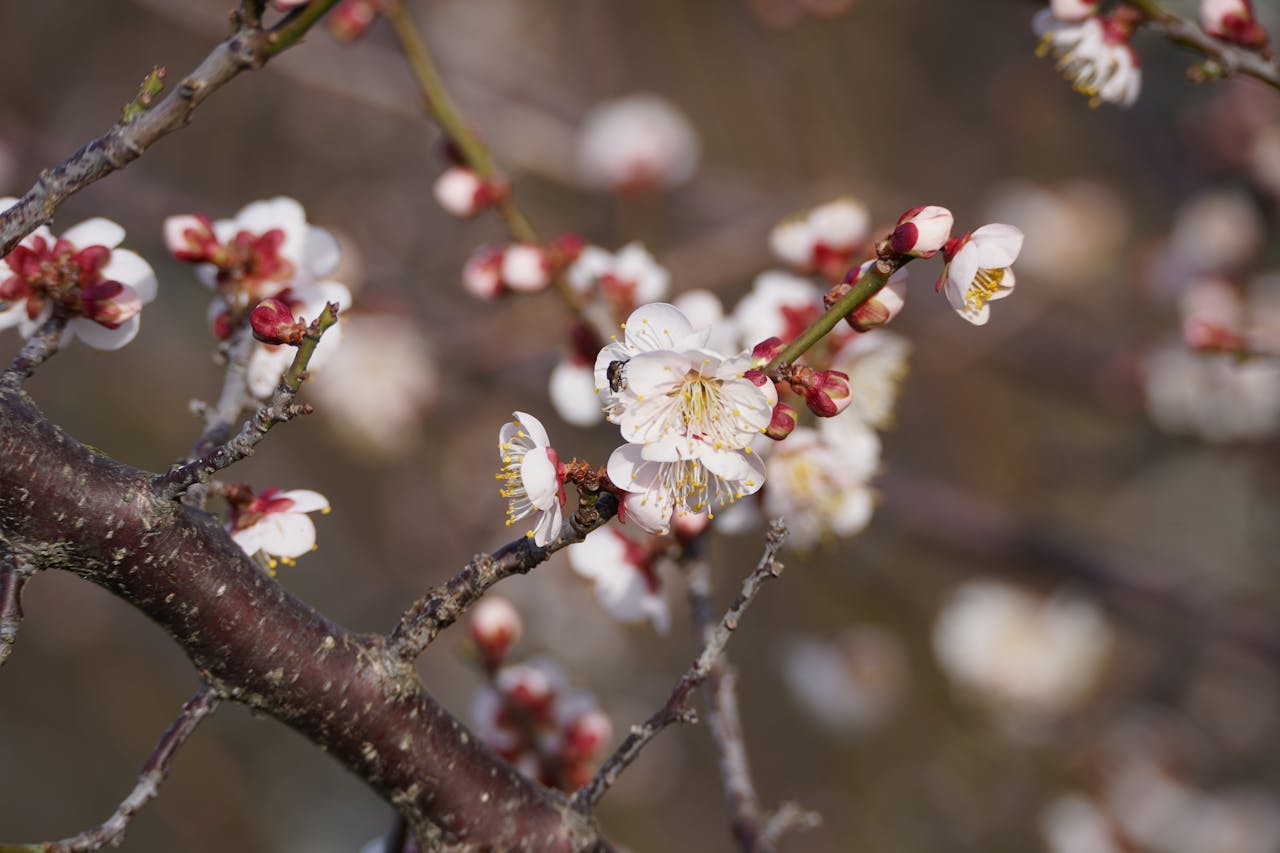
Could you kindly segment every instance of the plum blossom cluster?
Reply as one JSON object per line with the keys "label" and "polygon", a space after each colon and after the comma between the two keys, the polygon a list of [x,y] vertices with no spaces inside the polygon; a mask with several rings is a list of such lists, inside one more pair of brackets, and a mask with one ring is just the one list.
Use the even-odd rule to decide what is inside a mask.
{"label": "plum blossom cluster", "polygon": [[[208,311],[214,336],[225,340],[245,324],[258,306],[268,299],[268,311],[259,312],[255,328],[261,340],[249,360],[248,389],[257,397],[268,397],[293,355],[288,346],[287,329],[312,322],[330,302],[344,310],[352,304],[351,290],[343,283],[329,279],[340,261],[338,242],[328,230],[309,224],[302,206],[293,198],[279,197],[250,203],[232,218],[213,221],[201,213],[170,216],[164,226],[166,245],[175,259],[195,264],[198,279],[217,293]],[[341,321],[324,335],[309,365],[312,370],[322,369],[340,344],[343,326]]]}
{"label": "plum blossom cluster", "polygon": [[274,486],[256,494],[246,484],[224,486],[222,491],[229,508],[226,527],[231,537],[249,556],[261,559],[272,574],[279,564],[292,565],[300,557],[316,548],[316,529],[308,513],[317,512],[328,515],[330,508],[328,500],[318,492],[307,490],[282,491]]}
{"label": "plum blossom cluster", "polygon": [[[155,298],[158,283],[151,266],[136,253],[120,247],[126,233],[121,226],[104,218],[93,218],[70,228],[58,238],[44,225],[25,238],[0,261],[0,329],[15,327],[27,339],[51,319],[64,325],[60,343],[64,345],[76,337],[94,349],[115,350],[129,343],[139,332],[142,306]],[[0,198],[0,210],[9,209],[18,200],[10,197]]]}
{"label": "plum blossom cluster", "polygon": [[471,635],[477,647],[488,681],[472,699],[471,715],[478,734],[492,748],[525,775],[546,785],[570,792],[590,780],[593,764],[612,736],[612,724],[589,692],[571,689],[563,669],[551,659],[539,658],[516,664],[504,664],[508,654],[523,632],[518,611],[504,599],[488,597],[478,605],[471,621]]}

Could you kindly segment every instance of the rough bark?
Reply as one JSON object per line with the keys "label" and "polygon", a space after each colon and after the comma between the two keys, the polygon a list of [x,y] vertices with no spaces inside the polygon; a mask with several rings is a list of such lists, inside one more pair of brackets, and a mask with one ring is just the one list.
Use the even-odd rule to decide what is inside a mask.
{"label": "rough bark", "polygon": [[591,820],[570,808],[565,797],[532,783],[501,761],[426,692],[411,664],[388,652],[384,636],[350,633],[293,596],[248,559],[211,515],[158,495],[151,486],[154,474],[126,466],[91,450],[46,420],[24,391],[0,386],[0,540],[34,570],[64,569],[109,590],[153,619],[184,649],[204,678],[222,695],[273,716],[324,749],[396,806],[419,835],[431,834],[486,850],[609,850]]}

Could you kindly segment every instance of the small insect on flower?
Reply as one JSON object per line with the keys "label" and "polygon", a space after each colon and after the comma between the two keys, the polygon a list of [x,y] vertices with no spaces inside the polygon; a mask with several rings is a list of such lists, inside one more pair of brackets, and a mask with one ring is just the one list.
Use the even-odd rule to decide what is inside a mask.
{"label": "small insect on flower", "polygon": [[625,367],[627,363],[625,360],[614,360],[607,365],[606,374],[610,390],[615,394],[619,393],[627,388],[627,381],[625,375]]}

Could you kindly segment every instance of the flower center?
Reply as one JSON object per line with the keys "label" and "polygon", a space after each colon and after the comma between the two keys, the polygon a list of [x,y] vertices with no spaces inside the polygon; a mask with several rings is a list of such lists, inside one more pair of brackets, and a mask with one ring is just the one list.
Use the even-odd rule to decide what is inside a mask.
{"label": "flower center", "polygon": [[979,310],[998,291],[1007,271],[1006,267],[997,269],[979,269],[965,294],[965,305],[972,310]]}
{"label": "flower center", "polygon": [[726,404],[722,379],[707,377],[691,369],[681,384],[668,394],[676,398],[685,436],[707,440],[717,447],[723,444],[737,445],[736,411],[730,410]]}
{"label": "flower center", "polygon": [[502,456],[502,466],[495,476],[500,484],[499,495],[508,502],[506,524],[509,526],[535,509],[524,487],[522,477],[522,468],[525,456],[533,445],[527,433],[521,429],[507,441],[501,444]]}

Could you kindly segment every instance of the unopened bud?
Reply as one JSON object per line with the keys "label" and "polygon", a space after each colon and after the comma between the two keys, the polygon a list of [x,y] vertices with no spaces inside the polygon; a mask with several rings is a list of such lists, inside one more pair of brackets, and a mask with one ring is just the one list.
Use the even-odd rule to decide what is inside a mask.
{"label": "unopened bud", "polygon": [[521,243],[508,246],[502,258],[501,271],[501,280],[510,289],[521,292],[536,292],[544,289],[550,284],[551,276],[547,254],[541,246]]}
{"label": "unopened bud", "polygon": [[887,323],[899,314],[905,305],[906,281],[891,282],[887,284],[870,299],[854,310],[846,319],[849,325],[859,332],[864,332]]}
{"label": "unopened bud", "polygon": [[264,343],[277,345],[282,344],[296,345],[302,340],[307,328],[306,323],[295,318],[287,304],[277,298],[268,298],[261,301],[250,313],[250,322],[255,338]]}
{"label": "unopened bud", "polygon": [[771,337],[755,345],[752,351],[752,365],[757,368],[768,364],[786,348],[786,343],[777,337]]}
{"label": "unopened bud", "polygon": [[795,408],[785,403],[779,402],[774,407],[770,423],[764,431],[764,435],[773,440],[781,441],[790,435],[797,425],[798,413]]}
{"label": "unopened bud", "polygon": [[826,371],[813,371],[802,391],[807,407],[818,417],[832,417],[844,411],[851,403],[849,376],[842,371],[828,370]]}
{"label": "unopened bud", "polygon": [[329,16],[329,29],[332,35],[343,41],[352,41],[362,35],[375,19],[377,10],[372,0],[342,0]]}
{"label": "unopened bud", "polygon": [[1260,48],[1266,45],[1269,39],[1268,32],[1256,21],[1250,0],[1202,0],[1200,7],[1200,23],[1205,32],[1217,38],[1251,48]]}
{"label": "unopened bud", "polygon": [[504,598],[490,596],[485,598],[475,607],[470,623],[471,635],[481,655],[487,671],[494,671],[501,665],[509,651],[522,634],[522,620],[514,606]]}
{"label": "unopened bud", "polygon": [[184,214],[166,217],[163,226],[164,239],[166,247],[177,261],[198,262],[210,261],[220,246],[209,218],[201,214]]}
{"label": "unopened bud", "polygon": [[458,218],[467,219],[474,217],[492,203],[493,195],[485,181],[473,170],[464,166],[452,166],[440,174],[433,186],[433,193],[436,200],[445,211]]}
{"label": "unopened bud", "polygon": [[595,756],[608,741],[612,734],[612,725],[608,716],[599,710],[593,710],[582,714],[566,726],[563,732],[562,751],[562,758],[568,761],[586,761]]}
{"label": "unopened bud", "polygon": [[466,290],[474,296],[484,300],[495,300],[504,291],[501,273],[505,251],[500,247],[482,247],[474,252],[463,267],[463,282]]}
{"label": "unopened bud", "polygon": [[889,239],[890,245],[895,254],[928,259],[942,249],[950,238],[955,219],[951,212],[945,208],[937,206],[924,206],[911,209],[903,214]]}

